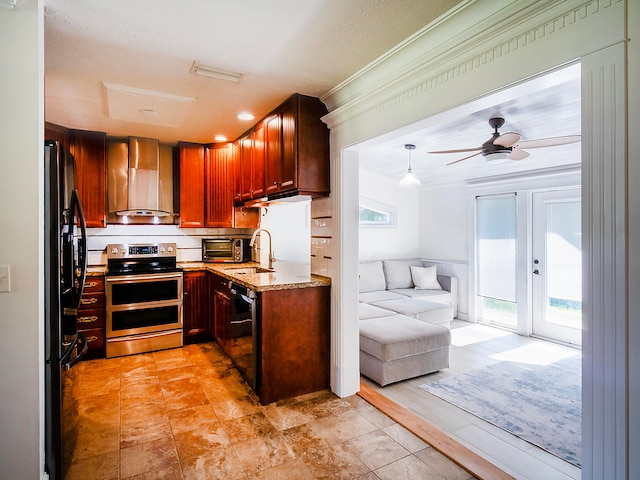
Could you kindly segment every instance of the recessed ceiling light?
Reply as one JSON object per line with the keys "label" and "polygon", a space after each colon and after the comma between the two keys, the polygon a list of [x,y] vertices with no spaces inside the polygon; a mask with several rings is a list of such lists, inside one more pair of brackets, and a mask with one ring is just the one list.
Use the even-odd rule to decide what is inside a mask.
{"label": "recessed ceiling light", "polygon": [[215,135],[214,138],[215,141],[218,142],[225,142],[228,140],[226,136],[222,135]]}
{"label": "recessed ceiling light", "polygon": [[196,61],[194,61],[189,72],[195,75],[204,76],[234,82],[238,82],[243,76],[243,74],[220,69],[215,67],[201,64]]}
{"label": "recessed ceiling light", "polygon": [[246,112],[242,112],[238,114],[237,117],[240,120],[246,120],[244,121],[252,120],[254,119],[254,115],[250,113]]}

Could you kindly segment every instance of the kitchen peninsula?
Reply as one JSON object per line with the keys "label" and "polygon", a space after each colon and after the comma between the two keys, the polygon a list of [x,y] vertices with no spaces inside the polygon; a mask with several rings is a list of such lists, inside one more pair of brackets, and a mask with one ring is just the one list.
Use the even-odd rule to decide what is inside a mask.
{"label": "kitchen peninsula", "polygon": [[[200,324],[200,331],[209,331],[256,393],[264,404],[328,388],[329,384],[330,278],[310,274],[308,265],[277,261],[274,270],[265,269],[255,262],[239,264],[216,264],[196,262],[179,263],[185,274],[184,325],[186,343],[194,320]],[[196,291],[200,293],[189,299],[190,291]],[[242,305],[246,302],[251,307],[243,310]],[[192,279],[199,287],[190,285]],[[208,319],[208,324],[203,324],[202,319]]]}

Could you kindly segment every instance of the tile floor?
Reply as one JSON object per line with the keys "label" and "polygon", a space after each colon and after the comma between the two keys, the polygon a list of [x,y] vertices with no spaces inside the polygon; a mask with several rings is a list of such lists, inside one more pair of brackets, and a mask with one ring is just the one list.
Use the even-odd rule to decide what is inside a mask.
{"label": "tile floor", "polygon": [[74,393],[78,408],[77,441],[67,479],[285,479],[289,480],[316,479],[400,479],[466,480],[474,477],[357,396],[341,399],[326,391],[262,406],[223,353],[212,343],[139,355],[82,362],[78,367],[78,379]]}

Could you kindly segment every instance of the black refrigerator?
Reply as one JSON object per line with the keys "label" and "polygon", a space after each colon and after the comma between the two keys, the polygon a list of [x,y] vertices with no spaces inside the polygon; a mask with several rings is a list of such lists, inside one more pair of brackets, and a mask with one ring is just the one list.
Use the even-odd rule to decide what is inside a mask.
{"label": "black refrigerator", "polygon": [[86,229],[81,202],[74,183],[75,162],[71,154],[63,149],[60,143],[46,141],[45,146],[45,180],[44,237],[45,335],[44,352],[45,366],[45,468],[50,480],[62,480],[70,463],[77,437],[77,408],[74,402],[73,388],[77,383],[76,378],[77,368],[73,368],[87,351],[86,338],[76,328],[76,317],[85,281],[87,262]]}

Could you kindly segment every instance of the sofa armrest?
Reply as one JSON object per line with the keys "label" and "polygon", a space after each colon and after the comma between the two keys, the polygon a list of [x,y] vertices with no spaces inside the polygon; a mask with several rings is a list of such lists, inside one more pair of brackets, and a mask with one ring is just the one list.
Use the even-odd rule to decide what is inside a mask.
{"label": "sofa armrest", "polygon": [[458,281],[457,277],[453,276],[444,275],[438,274],[437,279],[443,289],[451,293],[451,304],[453,311],[453,315],[454,319],[457,315],[458,307]]}

